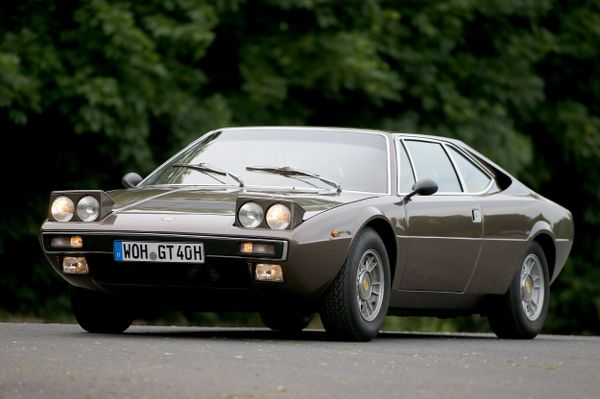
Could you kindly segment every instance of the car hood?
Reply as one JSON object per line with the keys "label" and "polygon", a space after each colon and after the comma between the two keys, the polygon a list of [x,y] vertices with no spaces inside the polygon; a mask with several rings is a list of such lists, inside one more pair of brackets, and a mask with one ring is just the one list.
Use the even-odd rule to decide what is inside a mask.
{"label": "car hood", "polygon": [[348,192],[336,193],[328,191],[311,191],[264,189],[224,188],[175,187],[159,187],[155,186],[113,191],[108,192],[109,197],[115,202],[113,209],[113,214],[130,213],[178,213],[203,214],[229,216],[235,215],[235,207],[237,198],[241,196],[245,197],[268,198],[294,201],[305,210],[304,220],[330,209],[341,205],[366,199],[376,197],[375,194]]}

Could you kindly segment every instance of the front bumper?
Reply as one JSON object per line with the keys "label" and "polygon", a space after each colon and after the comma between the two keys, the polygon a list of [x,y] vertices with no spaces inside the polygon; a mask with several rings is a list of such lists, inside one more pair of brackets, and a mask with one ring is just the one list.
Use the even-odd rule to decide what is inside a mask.
{"label": "front bumper", "polygon": [[[265,299],[273,295],[273,285],[286,285],[290,283],[265,283],[254,280],[254,268],[257,263],[273,263],[285,265],[288,254],[288,241],[282,239],[212,236],[162,233],[157,234],[126,232],[43,231],[40,237],[41,246],[47,258],[57,273],[72,285],[126,297],[130,300],[139,301],[145,304],[179,308],[196,308],[204,310],[251,310],[260,308]],[[205,254],[205,263],[118,262],[114,260],[113,249],[113,241],[203,242]],[[62,273],[62,261],[65,256],[85,257],[89,267],[89,274],[82,275]],[[240,254],[241,243],[248,242],[267,244],[274,246],[274,254],[260,256]],[[83,244],[81,248],[73,249],[52,248],[51,243],[53,238],[76,236],[81,237]],[[275,291],[286,292],[280,287],[276,287]]]}

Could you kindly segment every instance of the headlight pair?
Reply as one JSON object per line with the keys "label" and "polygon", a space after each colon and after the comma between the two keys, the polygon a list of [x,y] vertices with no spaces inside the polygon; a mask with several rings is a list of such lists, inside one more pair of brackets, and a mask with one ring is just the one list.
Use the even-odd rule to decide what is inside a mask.
{"label": "headlight pair", "polygon": [[239,196],[236,201],[236,216],[235,225],[239,227],[250,228],[257,228],[277,230],[290,230],[295,228],[302,223],[305,210],[298,203],[293,200],[269,197],[249,196]]}
{"label": "headlight pair", "polygon": [[100,205],[97,199],[90,195],[80,198],[76,207],[73,201],[69,197],[63,196],[56,197],[51,206],[51,214],[56,221],[63,222],[71,221],[76,212],[78,219],[84,222],[90,222],[96,220],[100,213]]}
{"label": "headlight pair", "polygon": [[249,201],[245,203],[239,208],[238,215],[238,220],[243,227],[252,228],[258,227],[264,220],[269,228],[277,230],[283,230],[288,228],[292,221],[292,213],[289,207],[281,203],[276,203],[270,206],[267,211],[265,218],[263,208],[256,202]]}
{"label": "headlight pair", "polygon": [[104,192],[97,190],[90,190],[88,191],[58,191],[51,194],[50,203],[50,217],[56,221],[61,222],[77,221],[88,222],[92,222],[97,220],[111,208],[114,203]]}

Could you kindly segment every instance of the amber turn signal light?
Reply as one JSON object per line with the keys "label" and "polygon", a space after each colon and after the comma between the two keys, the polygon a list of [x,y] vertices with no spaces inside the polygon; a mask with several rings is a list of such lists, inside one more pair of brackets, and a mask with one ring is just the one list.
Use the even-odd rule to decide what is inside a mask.
{"label": "amber turn signal light", "polygon": [[248,242],[244,242],[240,244],[240,253],[248,255],[274,255],[275,251],[274,245],[270,244],[258,243]]}
{"label": "amber turn signal light", "polygon": [[81,236],[71,236],[69,237],[53,237],[50,242],[50,246],[53,248],[83,248],[83,240]]}

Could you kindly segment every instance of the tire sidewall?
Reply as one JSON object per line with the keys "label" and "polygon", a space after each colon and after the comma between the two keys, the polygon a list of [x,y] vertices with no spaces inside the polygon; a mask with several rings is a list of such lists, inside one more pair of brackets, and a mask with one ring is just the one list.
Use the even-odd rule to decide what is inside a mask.
{"label": "tire sidewall", "polygon": [[289,309],[281,308],[274,310],[263,310],[259,312],[263,324],[273,330],[280,331],[297,332],[301,331],[308,326],[313,317],[314,313],[298,309]]}
{"label": "tire sidewall", "polygon": [[[390,298],[390,265],[385,246],[379,235],[373,229],[365,229],[355,241],[350,251],[345,264],[346,270],[345,276],[346,294],[346,302],[349,309],[354,330],[356,334],[364,339],[371,339],[376,336],[382,325],[388,310]],[[377,317],[371,321],[366,321],[362,316],[356,299],[358,288],[356,282],[359,265],[361,259],[364,253],[370,249],[375,250],[378,254],[383,263],[384,285],[384,294],[382,303]]]}
{"label": "tire sidewall", "polygon": [[80,326],[85,330],[92,333],[99,333],[118,334],[125,330],[132,324],[133,318],[131,311],[128,306],[118,302],[115,298],[99,292],[72,286],[70,286],[70,297],[72,308],[75,318]]}

